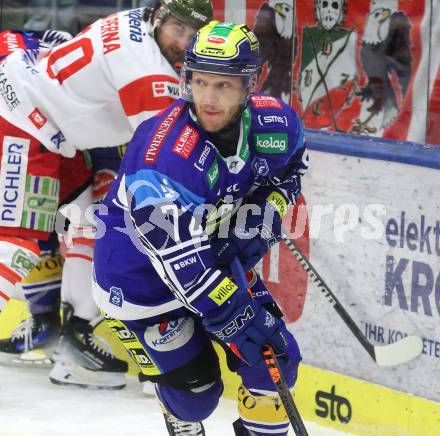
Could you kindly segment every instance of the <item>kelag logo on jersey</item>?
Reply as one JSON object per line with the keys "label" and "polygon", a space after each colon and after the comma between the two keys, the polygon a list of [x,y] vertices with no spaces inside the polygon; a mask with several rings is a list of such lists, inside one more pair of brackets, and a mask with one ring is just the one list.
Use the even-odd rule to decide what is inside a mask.
{"label": "kelag logo on jersey", "polygon": [[274,134],[255,134],[255,140],[256,150],[261,153],[272,154],[283,153],[287,152],[288,146],[288,134],[272,133]]}
{"label": "kelag logo on jersey", "polygon": [[207,173],[208,182],[211,189],[215,186],[219,178],[219,170],[217,160],[215,159],[212,164]]}
{"label": "kelag logo on jersey", "polygon": [[194,332],[194,319],[185,317],[169,321],[166,319],[158,325],[152,326],[147,328],[144,335],[144,339],[147,345],[153,349],[162,352],[166,352],[176,350],[182,347],[187,343],[188,343],[193,336]]}
{"label": "kelag logo on jersey", "polygon": [[154,82],[152,83],[153,93],[153,97],[157,98],[158,97],[171,97],[175,99],[179,98],[179,85],[175,83],[167,81],[157,81],[159,82]]}

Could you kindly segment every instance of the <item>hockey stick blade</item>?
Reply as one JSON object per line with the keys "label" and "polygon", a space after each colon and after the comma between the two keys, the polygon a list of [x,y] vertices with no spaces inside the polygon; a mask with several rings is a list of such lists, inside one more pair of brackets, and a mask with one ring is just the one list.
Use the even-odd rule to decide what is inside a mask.
{"label": "hockey stick blade", "polygon": [[415,358],[423,351],[423,341],[419,336],[411,335],[388,345],[374,346],[375,360],[378,365],[383,367],[399,365]]}
{"label": "hockey stick blade", "polygon": [[290,250],[305,270],[312,281],[316,284],[318,288],[341,317],[345,323],[371,357],[379,366],[383,367],[399,365],[407,362],[418,356],[422,352],[423,346],[423,342],[421,338],[415,335],[409,336],[390,344],[384,345],[373,345],[366,337],[321,277],[307,258],[303,254],[292,239],[287,236],[287,232],[283,228],[283,239]]}

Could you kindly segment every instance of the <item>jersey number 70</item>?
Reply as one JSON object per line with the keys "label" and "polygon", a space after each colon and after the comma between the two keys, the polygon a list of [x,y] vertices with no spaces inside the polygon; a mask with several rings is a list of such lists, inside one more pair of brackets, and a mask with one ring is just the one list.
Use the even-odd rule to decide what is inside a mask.
{"label": "jersey number 70", "polygon": [[47,68],[47,72],[50,78],[55,79],[61,84],[71,76],[79,71],[91,62],[94,52],[91,39],[87,38],[80,38],[52,50],[48,58]]}

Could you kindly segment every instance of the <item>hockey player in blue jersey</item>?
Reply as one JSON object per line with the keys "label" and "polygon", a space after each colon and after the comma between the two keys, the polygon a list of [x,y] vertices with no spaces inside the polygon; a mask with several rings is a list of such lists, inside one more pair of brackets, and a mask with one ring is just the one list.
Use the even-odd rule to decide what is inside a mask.
{"label": "hockey player in blue jersey", "polygon": [[[287,435],[289,421],[262,360],[261,350],[264,343],[270,342],[279,354],[288,384],[293,387],[301,357],[296,341],[286,327],[274,302],[267,292],[252,292],[265,286],[259,278],[249,284],[250,292],[237,286],[228,267],[232,259],[238,256],[246,270],[250,270],[281,237],[281,221],[289,206],[295,203],[301,192],[301,177],[308,163],[301,124],[294,111],[277,98],[253,92],[260,63],[258,40],[247,26],[213,22],[197,32],[187,51],[181,74],[182,97],[160,115],[140,125],[127,149],[118,176],[104,202],[104,207],[98,214],[98,235],[94,257],[94,298],[107,317],[107,321],[139,366],[142,379],[154,382],[170,435],[205,435],[202,423],[216,408],[223,389],[218,359],[210,340],[212,336],[235,354],[230,362],[243,381],[239,391],[239,420],[233,424],[237,435]],[[251,299],[252,295],[266,295],[265,299]]]}

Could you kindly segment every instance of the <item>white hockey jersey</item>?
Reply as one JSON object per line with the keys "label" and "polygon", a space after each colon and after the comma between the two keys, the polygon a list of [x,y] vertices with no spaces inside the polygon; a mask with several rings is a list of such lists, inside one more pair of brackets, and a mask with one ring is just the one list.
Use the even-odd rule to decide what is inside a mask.
{"label": "white hockey jersey", "polygon": [[155,40],[149,35],[150,25],[142,20],[143,8],[116,13],[95,22],[71,40],[48,51],[18,50],[7,57],[0,67],[0,116],[29,133],[52,151],[71,157],[77,149],[113,146],[125,143],[130,140],[137,126],[143,121],[165,108],[177,98],[179,91],[177,74],[162,54]]}

